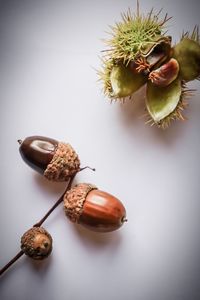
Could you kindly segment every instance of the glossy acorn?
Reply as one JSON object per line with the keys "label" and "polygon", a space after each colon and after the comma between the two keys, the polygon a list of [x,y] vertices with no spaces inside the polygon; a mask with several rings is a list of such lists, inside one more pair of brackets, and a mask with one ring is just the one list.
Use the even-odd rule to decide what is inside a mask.
{"label": "glossy acorn", "polygon": [[39,136],[31,136],[24,139],[23,141],[19,140],[18,141],[20,145],[19,151],[24,161],[32,168],[41,174],[45,176],[48,180],[57,181],[66,181],[79,170],[80,165],[80,161],[77,154],[70,144],[63,143],[47,137]]}
{"label": "glossy acorn", "polygon": [[50,254],[52,250],[52,238],[50,234],[42,227],[34,227],[25,232],[21,239],[21,248],[26,255],[34,259],[35,260],[42,260],[48,257]]}
{"label": "glossy acorn", "polygon": [[112,195],[108,193],[98,190],[96,186],[87,183],[83,183],[77,185],[67,192],[64,197],[64,208],[66,215],[72,222],[80,224],[85,227],[93,231],[100,232],[108,232],[116,230],[120,228],[126,220],[126,211],[121,201]]}

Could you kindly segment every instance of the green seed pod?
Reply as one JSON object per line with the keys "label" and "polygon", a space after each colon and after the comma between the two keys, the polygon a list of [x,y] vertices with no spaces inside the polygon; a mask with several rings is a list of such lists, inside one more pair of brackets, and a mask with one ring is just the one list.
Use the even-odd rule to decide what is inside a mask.
{"label": "green seed pod", "polygon": [[146,76],[143,75],[139,73],[133,73],[128,65],[127,68],[125,65],[121,64],[113,67],[113,68],[110,75],[110,80],[113,93],[112,91],[112,97],[117,98],[122,98],[128,96],[129,96],[140,88],[146,81]]}
{"label": "green seed pod", "polygon": [[148,73],[152,70],[159,67],[162,63],[169,59],[171,51],[171,38],[172,37],[168,36],[167,37],[155,38],[154,43],[153,41],[149,44],[145,44],[145,42],[143,48],[145,49],[141,48],[136,56],[133,61],[139,66],[136,69],[140,72]]}
{"label": "green seed pod", "polygon": [[183,37],[181,41],[174,47],[173,52],[173,57],[178,61],[180,68],[180,76],[182,80],[189,81],[196,79],[199,79],[200,75],[200,46],[198,33],[198,29],[195,28],[191,36],[187,34]]}
{"label": "green seed pod", "polygon": [[[166,15],[163,20],[159,20],[159,14],[153,14],[153,10],[146,16],[139,13],[139,6],[138,8],[137,14],[133,14],[129,11],[125,14],[122,15],[122,21],[113,26],[111,34],[112,38],[106,42],[109,47],[103,60],[103,70],[99,72],[100,79],[103,81],[104,89],[104,93],[111,99],[116,98],[118,99],[130,96],[142,86],[147,80],[147,76],[154,68],[158,68],[163,62],[169,59],[171,48],[171,37],[165,36],[164,33],[164,25],[168,19]],[[134,72],[132,77],[128,67],[132,68],[133,65]]]}
{"label": "green seed pod", "polygon": [[151,119],[147,122],[151,122],[152,125],[155,124],[159,127],[165,128],[169,126],[171,120],[178,119],[184,120],[184,118],[181,113],[186,104],[183,100],[184,91],[180,80],[176,78],[176,80],[166,87],[162,87],[156,86],[152,83],[148,81],[147,90],[146,106]]}
{"label": "green seed pod", "polygon": [[178,44],[172,47],[171,42],[171,37],[166,35],[165,24],[169,19],[166,14],[163,20],[160,20],[159,14],[154,14],[152,9],[146,16],[139,12],[139,3],[137,0],[137,13],[132,13],[129,9],[127,13],[122,14],[122,20],[111,27],[111,38],[105,42],[109,48],[103,51],[104,53],[102,70],[98,72],[104,87],[104,94],[111,99],[124,100],[125,97],[130,97],[143,85],[147,83],[147,95],[146,103],[149,119],[147,123],[156,124],[158,127],[165,128],[169,126],[171,120],[185,120],[182,112],[188,104],[185,101],[185,95],[192,95],[190,90],[185,91],[185,82],[196,79],[200,79],[200,40],[198,27],[196,26],[191,34],[185,33]]}

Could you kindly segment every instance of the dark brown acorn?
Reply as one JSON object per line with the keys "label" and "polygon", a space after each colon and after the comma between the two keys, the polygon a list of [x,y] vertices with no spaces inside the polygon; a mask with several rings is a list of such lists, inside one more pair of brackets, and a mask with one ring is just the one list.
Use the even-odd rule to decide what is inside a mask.
{"label": "dark brown acorn", "polygon": [[83,183],[77,185],[67,192],[64,197],[64,206],[65,212],[68,218],[73,222],[78,223],[91,230],[98,232],[108,232],[116,230],[121,227],[126,220],[126,211],[121,201],[112,195],[108,193],[98,190],[96,186],[87,183]]}
{"label": "dark brown acorn", "polygon": [[31,167],[38,172],[43,175],[48,179],[54,181],[64,181],[68,180],[70,176],[74,175],[79,169],[80,163],[78,156],[70,144],[66,144],[47,137],[39,136],[30,136],[23,140],[25,141],[18,140],[20,146],[19,150],[22,157],[25,162]]}
{"label": "dark brown acorn", "polygon": [[50,234],[42,227],[34,227],[25,232],[21,239],[21,248],[24,253],[28,256],[36,260],[41,260],[47,257],[48,257],[52,250],[52,238]]}

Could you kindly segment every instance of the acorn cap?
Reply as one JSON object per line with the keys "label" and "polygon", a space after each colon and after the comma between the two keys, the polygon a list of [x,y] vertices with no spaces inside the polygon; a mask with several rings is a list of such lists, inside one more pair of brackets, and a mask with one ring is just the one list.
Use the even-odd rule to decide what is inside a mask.
{"label": "acorn cap", "polygon": [[47,257],[51,253],[52,249],[52,238],[50,234],[42,227],[34,227],[25,232],[21,239],[21,248],[26,255],[36,260],[41,260]]}
{"label": "acorn cap", "polygon": [[70,144],[66,143],[59,142],[52,160],[51,161],[47,166],[46,170],[44,171],[44,175],[48,180],[55,181],[66,181],[70,178],[69,177],[73,175],[78,171],[80,166],[80,162],[79,158],[77,154]]}
{"label": "acorn cap", "polygon": [[70,189],[64,196],[64,209],[67,217],[73,222],[78,223],[83,210],[83,206],[87,196],[89,192],[93,190],[98,189],[95,185],[90,184],[86,183],[83,183],[75,185],[72,189]]}

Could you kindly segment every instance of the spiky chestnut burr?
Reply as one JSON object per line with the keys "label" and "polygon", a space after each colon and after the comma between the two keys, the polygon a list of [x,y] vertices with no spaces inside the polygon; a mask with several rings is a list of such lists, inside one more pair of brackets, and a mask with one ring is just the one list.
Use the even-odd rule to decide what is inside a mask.
{"label": "spiky chestnut burr", "polygon": [[146,93],[146,104],[148,120],[146,123],[155,124],[160,128],[164,129],[169,126],[172,120],[185,120],[182,111],[187,107],[186,97],[192,95],[191,90],[187,90],[185,83],[191,80],[200,79],[200,42],[198,25],[196,26],[191,34],[187,33],[183,34],[181,41],[173,47],[171,44],[171,37],[165,35],[166,31],[164,29],[166,22],[170,19],[166,15],[162,21],[159,17],[160,12],[155,15],[152,9],[149,14],[145,15],[141,14],[139,10],[139,1],[137,1],[137,13],[132,13],[129,9],[127,13],[122,14],[122,20],[111,27],[111,38],[105,41],[109,48],[103,51],[104,55],[102,59],[103,65],[102,69],[98,73],[104,85],[104,93],[112,100],[120,100],[131,99],[133,93],[145,84],[147,84]]}
{"label": "spiky chestnut burr", "polygon": [[70,144],[63,143],[47,137],[39,136],[31,136],[24,139],[23,141],[19,140],[18,141],[20,145],[19,151],[24,161],[31,167],[35,170],[44,175],[48,180],[57,181],[66,181],[80,169],[80,161],[77,154]]}
{"label": "spiky chestnut burr", "polygon": [[[123,99],[125,97],[130,96],[143,85],[147,82],[149,73],[155,68],[157,68],[170,57],[171,47],[171,36],[165,36],[164,28],[166,23],[169,19],[166,14],[163,20],[159,19],[159,13],[154,15],[153,10],[145,16],[139,12],[139,5],[138,3],[137,13],[133,14],[130,10],[126,13],[122,14],[122,21],[111,27],[112,30],[111,35],[111,39],[105,41],[109,48],[104,51],[104,55],[102,59],[103,63],[103,67],[101,71],[98,72],[101,80],[103,81],[105,94],[112,99]],[[128,81],[122,76],[113,76],[113,71],[116,67],[117,64],[122,70],[123,74],[128,77]],[[129,69],[133,70],[132,75]]]}
{"label": "spiky chestnut burr", "polygon": [[191,35],[188,32],[183,34],[180,42],[175,45],[173,49],[173,57],[176,58],[179,63],[180,67],[180,78],[185,81],[189,81],[197,79],[200,79],[200,43],[199,30],[197,26],[196,25]]}
{"label": "spiky chestnut burr", "polygon": [[50,234],[42,227],[33,227],[26,232],[25,232],[21,239],[21,248],[24,253],[35,260],[42,260],[48,257],[50,254],[52,250],[52,238]]}
{"label": "spiky chestnut burr", "polygon": [[77,185],[67,192],[64,197],[64,209],[67,217],[73,222],[78,223],[87,228],[94,231],[99,232],[108,232],[116,230],[121,227],[126,220],[126,211],[121,201],[112,195],[108,193],[98,190],[96,186],[87,183],[83,183]]}
{"label": "spiky chestnut burr", "polygon": [[110,93],[111,98],[112,97],[123,98],[127,96],[128,96],[136,91],[146,82],[147,78],[148,77],[143,75],[137,72],[135,67],[131,63],[126,66],[121,63],[119,63],[115,65],[114,64],[110,73],[110,83],[112,87],[112,94]]}

